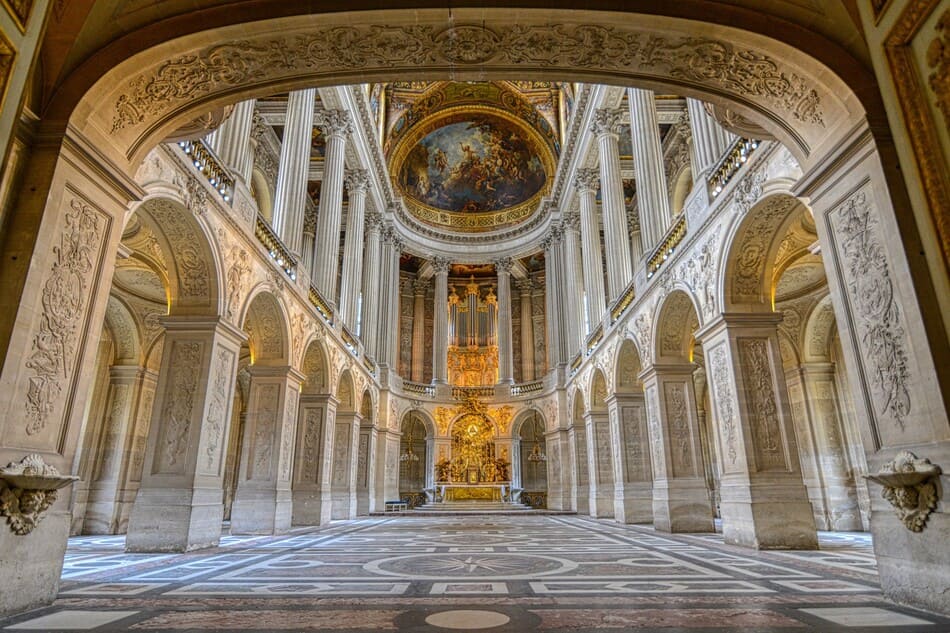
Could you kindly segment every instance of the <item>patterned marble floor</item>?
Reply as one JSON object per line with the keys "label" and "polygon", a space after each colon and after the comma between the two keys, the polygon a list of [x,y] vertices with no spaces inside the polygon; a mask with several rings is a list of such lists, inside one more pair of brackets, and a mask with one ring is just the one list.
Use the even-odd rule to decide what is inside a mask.
{"label": "patterned marble floor", "polygon": [[0,630],[23,631],[369,631],[650,631],[702,633],[710,631],[789,632],[950,632],[950,619],[887,604],[880,595],[869,536],[860,534],[821,533],[821,550],[808,552],[757,552],[724,545],[720,535],[666,535],[642,526],[626,526],[580,517],[534,516],[376,518],[334,523],[326,527],[299,529],[277,537],[225,536],[219,548],[184,554],[125,554],[123,537],[81,537],[70,539],[59,597],[54,605],[0,622]]}

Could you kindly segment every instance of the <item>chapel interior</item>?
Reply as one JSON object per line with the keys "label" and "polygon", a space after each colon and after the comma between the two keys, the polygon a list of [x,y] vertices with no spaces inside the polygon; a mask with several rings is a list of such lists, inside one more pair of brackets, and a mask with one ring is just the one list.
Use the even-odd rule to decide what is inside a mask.
{"label": "chapel interior", "polygon": [[950,354],[950,6],[945,0],[697,1],[663,8],[647,2],[550,3],[513,8],[503,3],[278,3],[265,0],[5,0],[0,11],[0,148],[0,293],[0,628],[7,630],[597,630],[950,631],[950,519],[948,513]]}

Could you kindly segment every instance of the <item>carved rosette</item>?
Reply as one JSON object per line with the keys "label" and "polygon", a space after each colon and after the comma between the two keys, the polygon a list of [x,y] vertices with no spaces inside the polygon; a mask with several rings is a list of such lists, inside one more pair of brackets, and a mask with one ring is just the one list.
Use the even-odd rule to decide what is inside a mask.
{"label": "carved rosette", "polygon": [[914,532],[922,532],[930,515],[936,508],[938,499],[936,479],[941,472],[939,466],[933,465],[927,458],[920,458],[908,451],[902,450],[875,475],[868,475],[866,478],[882,486],[882,495],[895,509],[897,516],[908,529]]}
{"label": "carved rosette", "polygon": [[5,516],[12,532],[17,535],[26,535],[32,532],[42,519],[45,512],[50,508],[57,498],[57,490],[75,481],[78,477],[61,475],[55,467],[45,463],[41,456],[32,453],[18,462],[12,462],[0,470],[0,515]]}

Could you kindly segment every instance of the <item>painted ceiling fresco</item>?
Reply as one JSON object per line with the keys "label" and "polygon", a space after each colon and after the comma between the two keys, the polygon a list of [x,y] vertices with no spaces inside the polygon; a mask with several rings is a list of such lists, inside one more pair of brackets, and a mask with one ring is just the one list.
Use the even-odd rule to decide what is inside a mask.
{"label": "painted ceiling fresco", "polygon": [[546,176],[534,144],[521,127],[508,120],[489,114],[474,113],[451,118],[427,134],[410,150],[397,176],[402,191],[427,206],[446,211],[472,213],[502,210],[527,201],[540,191],[545,183]]}

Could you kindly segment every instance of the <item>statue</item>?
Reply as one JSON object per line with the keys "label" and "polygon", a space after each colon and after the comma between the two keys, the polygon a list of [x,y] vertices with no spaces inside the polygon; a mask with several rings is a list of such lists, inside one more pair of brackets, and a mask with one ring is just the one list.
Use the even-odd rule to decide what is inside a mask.
{"label": "statue", "polygon": [[439,461],[435,465],[436,481],[441,482],[450,480],[451,470],[451,462],[444,457],[444,452],[443,452]]}

